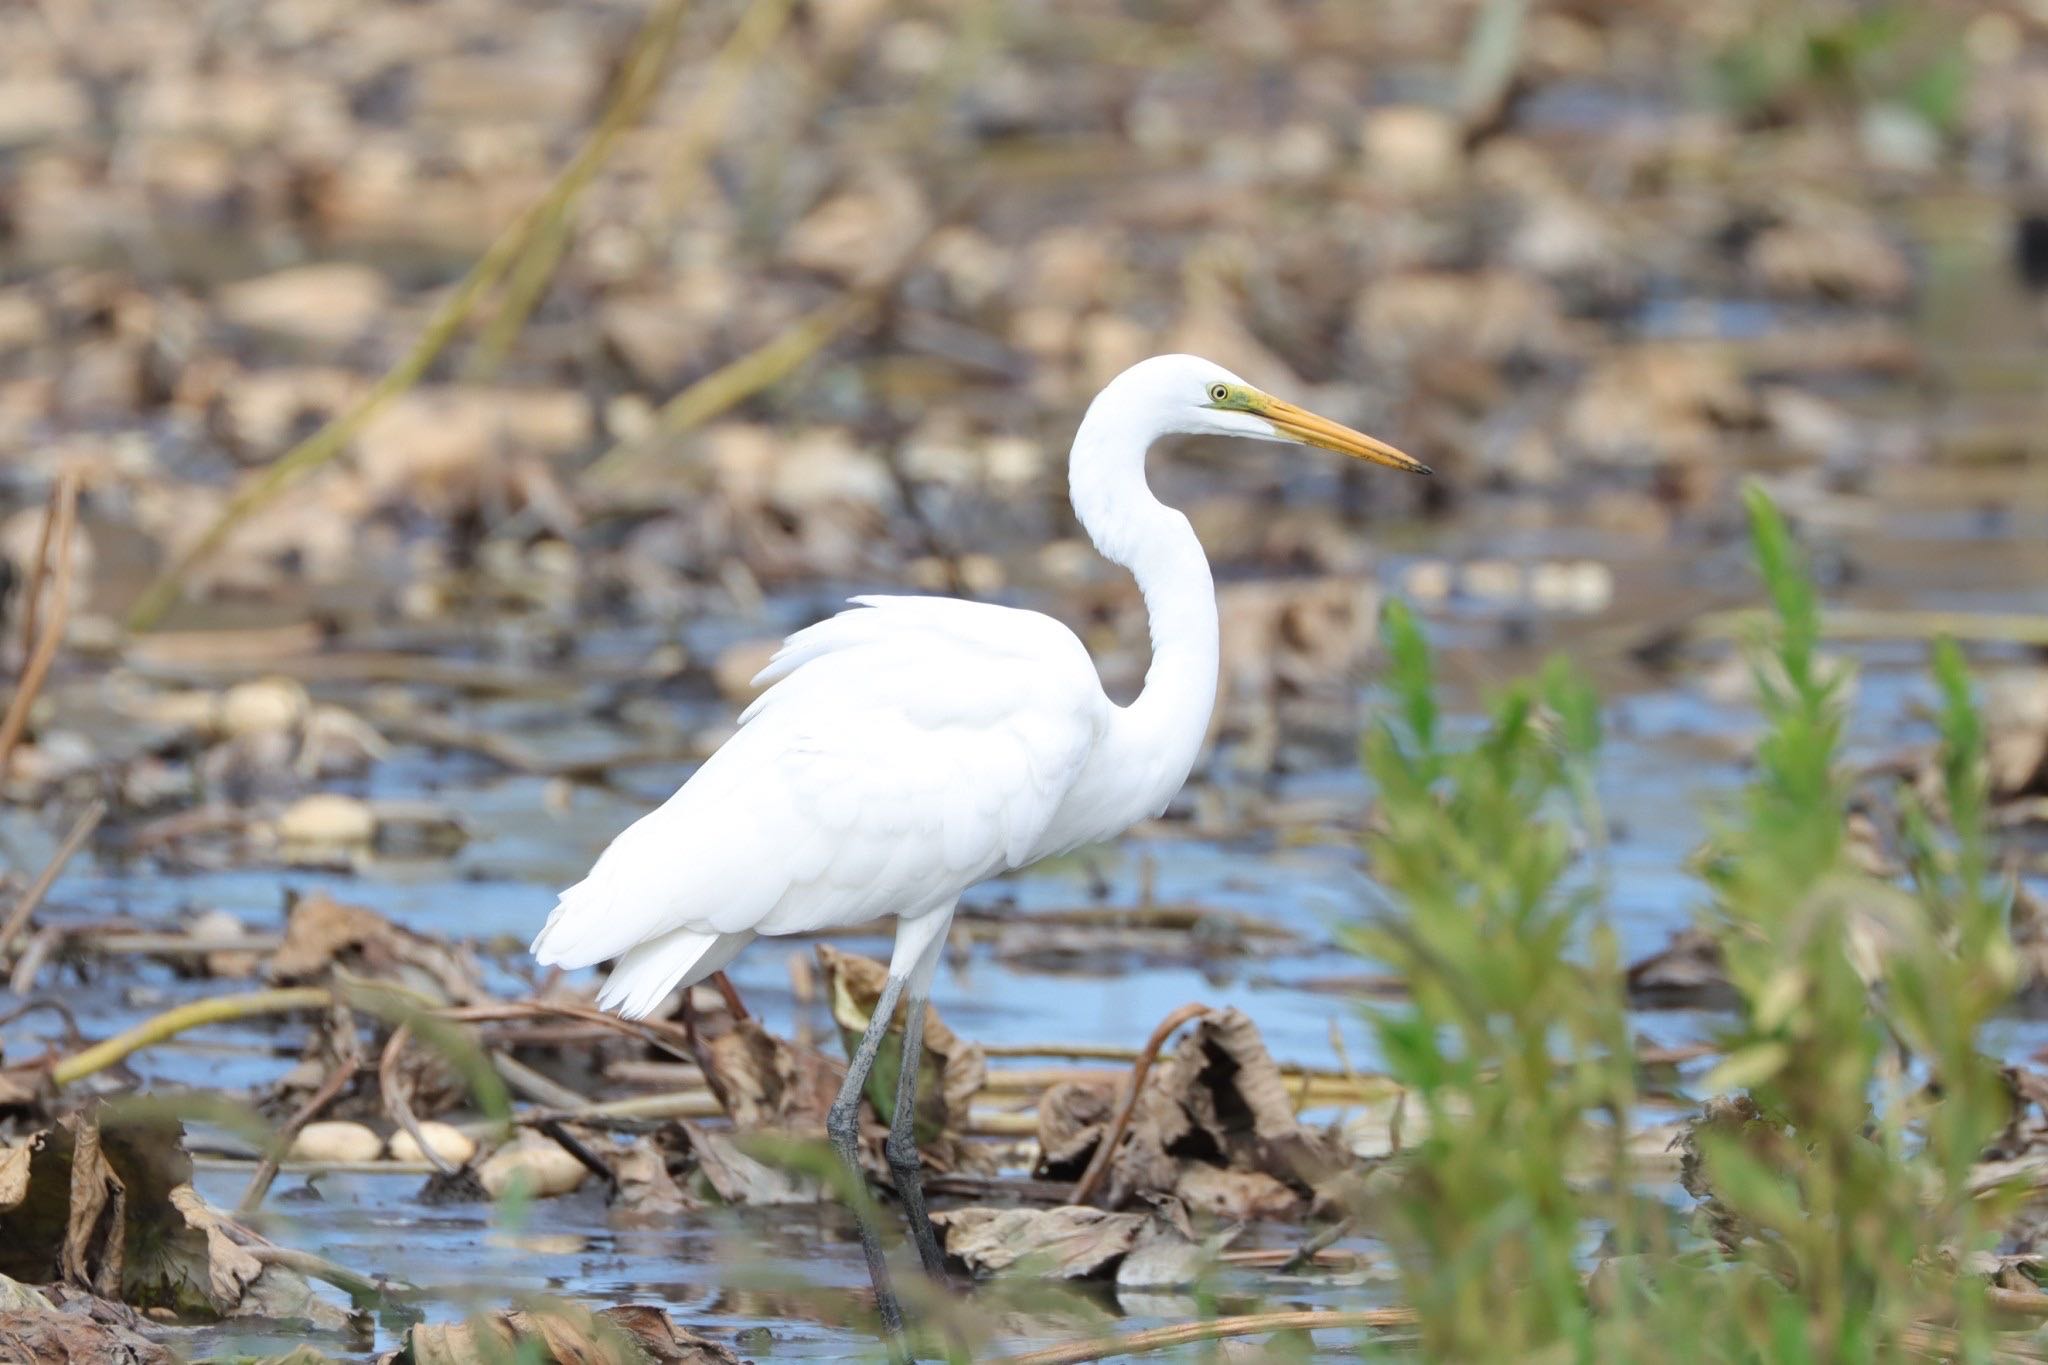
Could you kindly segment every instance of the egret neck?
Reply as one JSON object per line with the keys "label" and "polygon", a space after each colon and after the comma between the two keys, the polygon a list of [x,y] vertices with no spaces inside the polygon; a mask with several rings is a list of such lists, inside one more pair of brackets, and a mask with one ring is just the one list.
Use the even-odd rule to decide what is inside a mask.
{"label": "egret neck", "polygon": [[1161,813],[1190,773],[1211,721],[1219,677],[1219,627],[1213,580],[1207,558],[1186,515],[1157,501],[1146,480],[1145,461],[1151,444],[1178,428],[1161,421],[1168,404],[1137,401],[1123,389],[1132,372],[1103,390],[1087,412],[1073,442],[1069,464],[1070,498],[1078,519],[1099,552],[1134,575],[1148,612],[1152,657],[1140,695],[1119,713],[1092,764],[1120,774],[1129,809],[1101,812],[1106,833]]}

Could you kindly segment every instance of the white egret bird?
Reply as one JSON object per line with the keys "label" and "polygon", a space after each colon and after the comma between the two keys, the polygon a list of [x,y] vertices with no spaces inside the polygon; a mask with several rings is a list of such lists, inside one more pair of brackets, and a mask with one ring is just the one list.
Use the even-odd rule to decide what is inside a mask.
{"label": "white egret bird", "polygon": [[[959,894],[991,875],[1113,836],[1164,810],[1190,771],[1209,724],[1218,681],[1218,618],[1209,564],[1187,518],[1154,498],[1144,475],[1148,447],[1170,433],[1205,433],[1318,446],[1405,471],[1429,471],[1389,445],[1264,393],[1218,365],[1187,355],[1165,355],[1141,362],[1116,377],[1091,403],[1070,450],[1071,505],[1098,551],[1133,574],[1149,613],[1152,657],[1141,694],[1127,707],[1111,702],[1082,643],[1064,624],[1034,611],[935,597],[876,596],[791,636],[756,681],[773,684],[742,714],[740,728],[667,802],[623,831],[580,882],[565,891],[531,948],[539,962],[572,969],[613,962],[599,1002],[630,1018],[648,1015],[674,991],[718,972],[754,938],[898,919],[886,986],[828,1117],[829,1136],[857,1181],[857,1109],[882,1036],[907,994],[903,1056],[886,1156],[926,1271],[943,1281],[943,1260],[924,1205],[912,1121],[925,1003]],[[876,1230],[863,1216],[860,1235],[886,1327],[900,1341],[901,1321]]]}

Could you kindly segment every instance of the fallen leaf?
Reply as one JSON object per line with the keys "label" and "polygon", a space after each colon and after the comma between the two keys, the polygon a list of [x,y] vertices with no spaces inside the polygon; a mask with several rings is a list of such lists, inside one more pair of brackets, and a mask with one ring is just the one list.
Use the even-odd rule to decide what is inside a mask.
{"label": "fallen leaf", "polygon": [[1109,1212],[1091,1207],[1064,1206],[1047,1209],[997,1209],[973,1207],[932,1213],[932,1221],[943,1237],[946,1253],[976,1276],[994,1275],[1022,1264],[1042,1269],[1046,1277],[1065,1279],[1106,1278],[1137,1244],[1150,1219],[1145,1214]]}
{"label": "fallen leaf", "polygon": [[1798,297],[1818,297],[1853,302],[1883,304],[1901,302],[1912,286],[1911,269],[1903,253],[1887,239],[1876,224],[1856,210],[1805,211],[1792,220],[1762,230],[1749,245],[1746,264],[1759,283],[1772,293]]}
{"label": "fallen leaf", "polygon": [[721,1202],[739,1205],[813,1204],[824,1198],[819,1182],[764,1162],[747,1153],[731,1135],[682,1124],[697,1164],[697,1174]]}
{"label": "fallen leaf", "polygon": [[707,1039],[700,1028],[694,1051],[707,1085],[737,1129],[744,1131],[770,1127],[822,1132],[827,1111],[844,1077],[844,1065],[813,1049],[789,1043],[766,1030],[757,1019],[738,1020],[726,1033]]}
{"label": "fallen leaf", "polygon": [[1038,1142],[1040,1157],[1033,1175],[1046,1179],[1079,1179],[1113,1116],[1115,1092],[1106,1085],[1060,1082],[1043,1091],[1038,1106]]}
{"label": "fallen leaf", "polygon": [[[1191,1168],[1263,1173],[1293,1194],[1295,1207],[1348,1158],[1333,1134],[1310,1130],[1299,1122],[1286,1082],[1250,1018],[1237,1009],[1209,1012],[1152,1070],[1134,1108],[1125,1139],[1112,1160],[1102,1204],[1117,1209],[1139,1194],[1179,1194]],[[1206,1188],[1220,1203],[1272,1214],[1280,1212],[1273,1187],[1256,1182],[1228,1189],[1216,1184]],[[1202,1193],[1204,1176],[1196,1176],[1193,1189]]]}
{"label": "fallen leaf", "polygon": [[610,1218],[616,1223],[622,1222],[672,1225],[678,1217],[700,1206],[684,1192],[669,1172],[666,1154],[658,1143],[650,1137],[638,1137],[617,1144],[609,1155],[609,1163],[618,1181],[610,1202]]}
{"label": "fallen leaf", "polygon": [[326,347],[340,346],[361,336],[375,323],[388,305],[389,286],[383,274],[367,265],[337,261],[298,266],[224,286],[215,294],[216,305],[224,319],[238,326]]}
{"label": "fallen leaf", "polygon": [[1205,1213],[1233,1223],[1259,1219],[1284,1219],[1301,1211],[1301,1195],[1280,1179],[1263,1171],[1230,1170],[1190,1161],[1183,1166],[1173,1191],[1191,1212]]}
{"label": "fallen leaf", "polygon": [[1709,346],[1660,341],[1615,351],[1594,366],[1565,410],[1564,435],[1588,460],[1608,466],[1650,466],[1691,463],[1714,455],[1729,429],[1753,427],[1762,419],[1755,400],[1726,352]]}
{"label": "fallen leaf", "polygon": [[367,908],[341,903],[320,890],[301,897],[290,909],[284,938],[269,965],[269,979],[279,984],[327,982],[339,968],[354,977],[386,981],[445,1003],[466,1004],[486,998],[479,968],[468,950],[404,929]]}
{"label": "fallen leaf", "polygon": [[0,1360],[37,1365],[170,1365],[176,1358],[167,1350],[141,1335],[136,1329],[140,1321],[132,1311],[119,1304],[88,1298],[68,1302],[61,1308],[33,1289],[0,1275]]}
{"label": "fallen leaf", "polygon": [[263,1260],[255,1250],[271,1245],[258,1235],[205,1204],[190,1183],[192,1171],[179,1126],[170,1120],[124,1116],[103,1123],[98,1110],[73,1113],[0,1159],[0,1274],[31,1282],[60,1282],[104,1299],[168,1310],[180,1317],[258,1316],[336,1330],[346,1325],[347,1314],[318,1296],[298,1273]]}
{"label": "fallen leaf", "polygon": [[618,1306],[592,1312],[577,1304],[562,1302],[541,1309],[500,1312],[454,1324],[417,1324],[408,1332],[400,1348],[379,1358],[379,1365],[491,1365],[515,1359],[538,1365],[718,1365],[741,1365],[740,1358],[727,1348],[675,1324],[665,1311],[645,1305]]}
{"label": "fallen leaf", "polygon": [[885,164],[867,167],[851,182],[854,187],[826,199],[789,230],[784,239],[783,254],[791,263],[836,277],[851,285],[874,285],[886,279],[924,230],[930,216],[920,186],[899,167]]}

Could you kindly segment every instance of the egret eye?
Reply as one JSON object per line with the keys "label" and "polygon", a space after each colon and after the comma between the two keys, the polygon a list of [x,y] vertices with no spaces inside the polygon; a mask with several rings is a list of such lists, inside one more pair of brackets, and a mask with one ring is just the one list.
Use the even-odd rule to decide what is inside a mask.
{"label": "egret eye", "polygon": [[1221,405],[1229,398],[1229,390],[1227,385],[1220,383],[1209,386],[1208,395],[1212,403]]}

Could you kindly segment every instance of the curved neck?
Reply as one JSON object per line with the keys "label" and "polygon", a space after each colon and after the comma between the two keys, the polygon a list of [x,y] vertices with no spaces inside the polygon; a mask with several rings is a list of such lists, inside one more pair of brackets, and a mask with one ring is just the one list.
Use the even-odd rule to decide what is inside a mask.
{"label": "curved neck", "polygon": [[1186,516],[1155,499],[1145,479],[1145,454],[1160,432],[1130,418],[1127,406],[1110,401],[1108,391],[1088,409],[1069,456],[1070,497],[1079,521],[1101,554],[1133,573],[1147,609],[1153,655],[1141,694],[1121,715],[1108,743],[1114,759],[1140,774],[1148,808],[1133,816],[1157,814],[1185,780],[1206,735],[1215,701],[1219,669],[1218,617],[1212,575],[1205,555]]}

